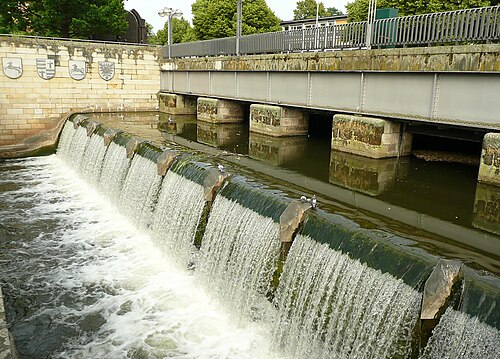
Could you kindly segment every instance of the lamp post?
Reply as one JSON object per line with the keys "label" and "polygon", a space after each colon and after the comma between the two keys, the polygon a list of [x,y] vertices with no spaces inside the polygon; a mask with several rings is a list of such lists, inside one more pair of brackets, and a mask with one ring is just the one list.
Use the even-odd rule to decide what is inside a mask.
{"label": "lamp post", "polygon": [[178,9],[168,8],[170,7],[165,7],[158,12],[158,15],[162,17],[167,17],[168,31],[168,57],[171,58],[172,33],[172,26],[171,21],[173,17],[179,18],[183,15],[182,11]]}
{"label": "lamp post", "polygon": [[371,49],[372,35],[373,31],[373,27],[376,15],[376,12],[377,0],[369,0],[368,16],[367,23],[366,41],[366,45],[367,49]]}
{"label": "lamp post", "polygon": [[317,6],[316,11],[316,18],[315,27],[318,28],[319,24],[319,5],[320,5],[319,1],[316,1]]}
{"label": "lamp post", "polygon": [[238,0],[237,3],[237,19],[236,38],[236,56],[240,55],[240,41],[242,29],[242,0]]}

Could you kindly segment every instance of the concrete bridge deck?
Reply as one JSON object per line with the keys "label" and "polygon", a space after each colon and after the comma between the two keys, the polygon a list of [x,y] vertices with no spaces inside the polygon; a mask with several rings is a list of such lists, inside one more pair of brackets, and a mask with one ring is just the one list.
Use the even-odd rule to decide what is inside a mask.
{"label": "concrete bridge deck", "polygon": [[500,105],[498,101],[500,92],[500,44],[405,48],[285,54],[163,59],[160,90],[173,93],[218,98],[345,113],[374,116],[412,121],[463,126],[491,130],[500,130]]}

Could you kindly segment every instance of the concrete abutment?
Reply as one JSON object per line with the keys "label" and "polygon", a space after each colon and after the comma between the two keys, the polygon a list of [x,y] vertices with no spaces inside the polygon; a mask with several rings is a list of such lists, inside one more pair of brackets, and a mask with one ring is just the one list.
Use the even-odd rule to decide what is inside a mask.
{"label": "concrete abutment", "polygon": [[500,186],[500,133],[489,133],[485,135],[483,142],[478,178],[478,181],[482,183],[491,185]]}
{"label": "concrete abutment", "polygon": [[402,124],[384,119],[342,114],[337,114],[333,116],[331,149],[372,158],[388,158],[392,157],[405,156],[411,154],[412,139],[412,135],[404,131]]}
{"label": "concrete abutment", "polygon": [[241,103],[235,101],[212,98],[199,97],[197,101],[197,120],[212,123],[236,123],[244,121],[244,112]]}
{"label": "concrete abutment", "polygon": [[250,107],[250,132],[258,133],[271,136],[278,137],[298,136],[307,135],[309,127],[308,117],[303,111],[286,107],[257,104],[252,104]]}
{"label": "concrete abutment", "polygon": [[197,112],[197,102],[195,97],[171,93],[160,92],[158,93],[159,107],[159,111],[162,112],[174,115],[195,115]]}

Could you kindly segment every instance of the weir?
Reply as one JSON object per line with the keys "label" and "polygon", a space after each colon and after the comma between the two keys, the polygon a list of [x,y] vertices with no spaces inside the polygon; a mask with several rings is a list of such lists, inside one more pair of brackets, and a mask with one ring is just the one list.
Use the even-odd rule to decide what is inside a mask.
{"label": "weir", "polygon": [[[307,210],[292,239],[288,254],[283,256],[280,238],[280,218],[295,197],[251,177],[233,173],[234,168],[218,169],[214,158],[179,148],[162,149],[142,141],[128,157],[126,145],[134,137],[124,133],[116,135],[108,144],[104,139],[109,129],[81,118],[75,126],[70,120],[64,125],[56,155],[45,159],[7,162],[8,170],[35,187],[13,188],[3,196],[6,203],[13,195],[36,193],[37,186],[46,186],[44,167],[57,168],[62,160],[95,191],[99,192],[141,231],[129,244],[119,241],[132,233],[131,227],[118,228],[94,227],[98,216],[81,211],[73,215],[69,208],[60,211],[77,219],[72,226],[83,225],[87,238],[80,242],[69,228],[63,237],[78,242],[72,249],[91,254],[90,259],[79,259],[81,268],[74,268],[70,261],[56,258],[52,275],[56,274],[54,298],[41,298],[34,313],[23,313],[10,298],[15,298],[15,287],[8,286],[6,302],[11,311],[12,332],[20,338],[20,350],[25,356],[42,349],[44,355],[58,357],[91,356],[149,356],[264,358],[498,358],[500,353],[500,281],[495,275],[463,265],[460,277],[430,327],[420,319],[424,286],[441,257],[420,248],[412,239],[380,229],[366,228],[346,217],[320,209]],[[26,333],[56,327],[49,332],[71,328],[57,344],[33,347]],[[228,313],[230,319],[210,318],[213,308],[199,301],[204,292]],[[228,324],[214,330],[212,321],[227,321],[246,327],[251,339],[241,344],[237,329]],[[214,198],[205,197],[207,178],[224,171],[220,188],[213,188]],[[166,172],[159,174],[157,162],[166,149],[176,155]],[[78,311],[64,301],[73,288],[85,288],[86,294],[76,300]],[[171,266],[182,269],[181,274],[165,276],[162,261],[172,262]],[[194,291],[187,287],[186,275],[202,287]],[[34,217],[48,215],[36,207],[27,212]],[[145,256],[156,264],[150,267],[135,256]],[[66,317],[49,317],[62,307]],[[97,275],[88,271],[93,267],[98,269],[97,282],[88,282]],[[6,208],[0,206],[0,213],[10,223]],[[30,171],[43,174],[40,179],[30,178]],[[125,328],[136,333],[136,339],[128,338]],[[117,258],[112,269],[106,262],[110,257]],[[152,248],[152,252],[143,252],[141,246]],[[154,245],[150,246],[146,236],[150,236]],[[0,183],[11,181],[7,175]],[[130,271],[137,277],[126,278]],[[23,248],[14,251],[21,256]],[[11,230],[6,224],[2,231]]]}

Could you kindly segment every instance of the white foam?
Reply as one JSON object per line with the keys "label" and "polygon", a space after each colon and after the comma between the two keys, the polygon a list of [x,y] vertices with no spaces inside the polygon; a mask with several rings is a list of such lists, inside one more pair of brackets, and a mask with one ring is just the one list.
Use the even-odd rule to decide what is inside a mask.
{"label": "white foam", "polygon": [[[140,232],[105,199],[96,191],[85,183],[55,155],[23,162],[28,168],[20,173],[20,180],[26,187],[5,196],[14,201],[20,198],[35,200],[36,204],[30,215],[51,218],[67,224],[48,236],[41,236],[35,244],[52,252],[60,248],[71,248],[71,257],[50,258],[58,263],[44,274],[44,280],[65,290],[68,296],[77,297],[77,301],[66,300],[63,295],[55,302],[46,304],[37,316],[48,314],[54,323],[76,328],[81,333],[72,339],[68,345],[53,357],[80,358],[161,357],[184,358],[275,358],[280,356],[272,351],[264,328],[255,323],[241,322],[236,325],[220,306],[197,283],[192,274],[178,265],[156,247],[148,234]],[[94,327],[95,332],[86,330],[86,326]]]}

